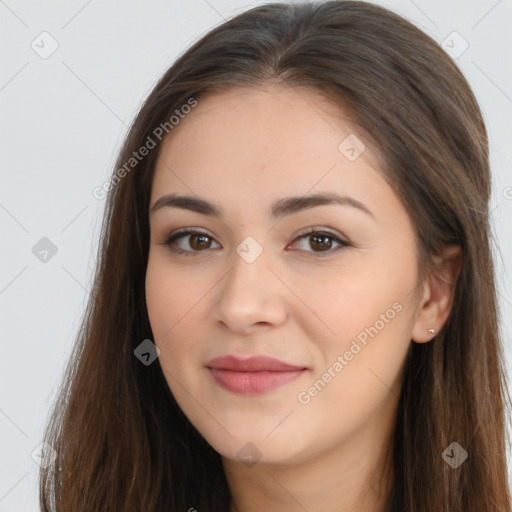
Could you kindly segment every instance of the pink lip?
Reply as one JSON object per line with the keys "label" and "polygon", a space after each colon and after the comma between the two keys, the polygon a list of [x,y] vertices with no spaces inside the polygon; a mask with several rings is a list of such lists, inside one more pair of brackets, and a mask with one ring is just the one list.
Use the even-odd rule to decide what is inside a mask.
{"label": "pink lip", "polygon": [[302,366],[295,366],[276,359],[265,356],[258,356],[242,359],[232,355],[216,357],[206,364],[215,382],[223,388],[236,393],[245,394],[257,394],[266,392],[277,388],[300,377],[308,369]]}

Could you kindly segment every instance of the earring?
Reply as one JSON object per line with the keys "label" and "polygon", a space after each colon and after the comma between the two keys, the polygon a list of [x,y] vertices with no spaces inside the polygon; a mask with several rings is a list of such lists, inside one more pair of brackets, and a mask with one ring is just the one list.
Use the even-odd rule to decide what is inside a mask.
{"label": "earring", "polygon": [[430,329],[428,330],[429,334],[434,334],[435,333],[435,329]]}

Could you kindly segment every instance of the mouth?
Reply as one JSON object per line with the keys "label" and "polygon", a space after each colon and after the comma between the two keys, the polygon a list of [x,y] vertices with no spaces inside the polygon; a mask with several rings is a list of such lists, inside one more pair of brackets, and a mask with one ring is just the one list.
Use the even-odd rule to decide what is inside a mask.
{"label": "mouth", "polygon": [[225,390],[240,394],[259,394],[271,391],[295,380],[303,375],[309,369],[303,366],[294,365],[266,356],[256,356],[244,359],[231,355],[216,358],[208,362],[206,366],[215,383]]}

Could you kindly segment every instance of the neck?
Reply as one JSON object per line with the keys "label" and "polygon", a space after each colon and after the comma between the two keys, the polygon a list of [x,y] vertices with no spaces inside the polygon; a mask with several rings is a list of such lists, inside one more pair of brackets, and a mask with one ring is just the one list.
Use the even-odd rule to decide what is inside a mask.
{"label": "neck", "polygon": [[360,431],[356,434],[331,450],[292,464],[277,464],[259,463],[251,467],[247,467],[239,461],[223,458],[223,463],[232,496],[231,512],[259,512],[263,510],[271,510],[277,512],[320,510],[324,512],[383,512],[393,485],[393,476],[390,462],[391,450],[391,429],[384,431],[382,425],[368,426],[366,432]]}

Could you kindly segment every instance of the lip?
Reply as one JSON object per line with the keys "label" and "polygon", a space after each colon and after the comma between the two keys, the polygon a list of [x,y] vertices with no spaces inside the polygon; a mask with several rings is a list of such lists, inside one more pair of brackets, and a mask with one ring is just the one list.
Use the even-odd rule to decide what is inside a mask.
{"label": "lip", "polygon": [[266,356],[255,356],[243,359],[232,354],[211,359],[206,365],[215,382],[221,387],[232,392],[242,394],[258,394],[268,392],[284,385],[302,376],[308,369],[303,366],[292,365],[274,358]]}
{"label": "lip", "polygon": [[252,356],[248,358],[243,358],[233,355],[225,355],[213,359],[206,363],[206,367],[218,369],[245,372],[272,371],[276,372],[283,371],[289,371],[306,369],[302,366],[292,365],[280,360],[266,356]]}

